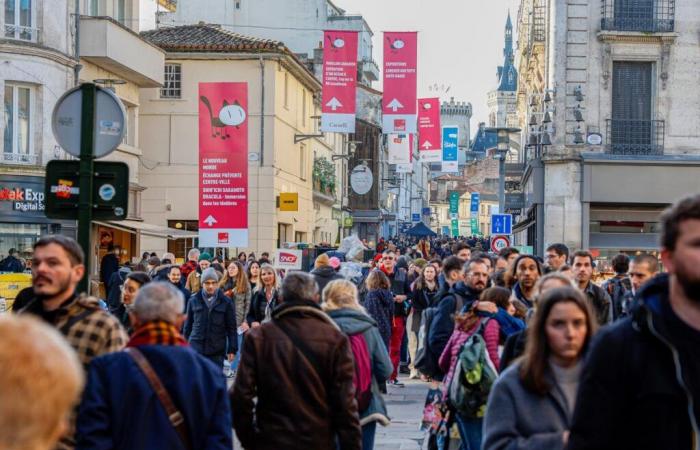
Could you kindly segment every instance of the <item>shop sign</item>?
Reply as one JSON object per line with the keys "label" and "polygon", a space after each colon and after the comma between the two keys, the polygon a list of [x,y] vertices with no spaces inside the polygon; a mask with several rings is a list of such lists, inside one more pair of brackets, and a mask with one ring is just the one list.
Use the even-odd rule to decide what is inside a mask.
{"label": "shop sign", "polygon": [[5,202],[11,202],[13,210],[22,212],[35,211],[45,211],[44,198],[44,194],[43,190],[39,190],[28,187],[22,187],[11,185],[6,185],[4,186],[0,186],[0,201]]}
{"label": "shop sign", "polygon": [[302,270],[302,250],[282,249],[277,249],[275,252],[274,263],[274,267],[278,269],[295,270]]}
{"label": "shop sign", "polygon": [[298,193],[280,193],[279,206],[280,211],[294,212],[299,210]]}
{"label": "shop sign", "polygon": [[353,224],[353,217],[349,216],[348,216],[344,218],[343,225],[346,228],[352,228]]}

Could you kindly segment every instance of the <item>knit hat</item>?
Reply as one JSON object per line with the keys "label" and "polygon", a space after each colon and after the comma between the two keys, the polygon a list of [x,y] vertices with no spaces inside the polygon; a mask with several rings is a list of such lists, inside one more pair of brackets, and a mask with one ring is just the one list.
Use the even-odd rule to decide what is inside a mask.
{"label": "knit hat", "polygon": [[220,277],[219,273],[215,270],[216,269],[210,267],[203,271],[201,277],[201,283],[203,284],[209,280],[213,280],[217,282],[218,284]]}
{"label": "knit hat", "polygon": [[211,259],[212,259],[210,254],[206,252],[204,252],[200,254],[198,261],[202,261],[204,260],[211,261]]}
{"label": "knit hat", "polygon": [[337,269],[340,267],[341,263],[340,259],[339,258],[334,256],[329,259],[329,264],[333,269]]}
{"label": "knit hat", "polygon": [[424,259],[422,258],[418,258],[413,261],[413,263],[418,267],[422,269],[429,263]]}

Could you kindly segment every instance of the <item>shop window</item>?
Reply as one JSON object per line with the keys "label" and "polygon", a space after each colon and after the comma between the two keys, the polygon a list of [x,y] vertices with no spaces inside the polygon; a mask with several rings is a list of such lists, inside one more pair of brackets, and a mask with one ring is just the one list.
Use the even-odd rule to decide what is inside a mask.
{"label": "shop window", "polygon": [[38,159],[34,154],[32,133],[34,124],[32,120],[34,96],[33,88],[25,85],[6,83],[4,90],[4,119],[3,162],[25,164],[38,164]]}
{"label": "shop window", "polygon": [[0,223],[0,260],[8,256],[10,249],[15,249],[18,257],[25,261],[29,261],[33,253],[33,245],[42,235],[51,234],[56,234],[60,232],[60,226],[56,224],[22,224]]}
{"label": "shop window", "polygon": [[36,22],[34,7],[35,0],[5,0],[5,32],[4,34],[6,38],[16,39],[30,41],[36,41],[38,36],[38,29],[33,26]]}
{"label": "shop window", "polygon": [[130,188],[128,196],[128,207],[127,218],[132,219],[141,220],[141,191]]}
{"label": "shop window", "polygon": [[[178,260],[186,260],[187,253],[191,248],[198,247],[198,239],[186,239],[168,240],[168,252],[173,253]],[[187,231],[198,231],[199,227],[199,222],[196,220],[168,220],[168,227]]]}
{"label": "shop window", "polygon": [[160,95],[161,98],[168,98],[177,99],[181,98],[181,79],[182,71],[180,64],[167,63],[164,67],[164,83]]}
{"label": "shop window", "polygon": [[277,245],[280,249],[285,242],[290,242],[292,237],[292,227],[290,224],[278,223],[278,240]]}

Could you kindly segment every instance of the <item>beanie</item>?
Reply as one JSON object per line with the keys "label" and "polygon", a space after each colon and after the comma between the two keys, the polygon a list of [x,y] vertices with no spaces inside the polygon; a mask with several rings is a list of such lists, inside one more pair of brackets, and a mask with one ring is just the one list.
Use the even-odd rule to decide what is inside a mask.
{"label": "beanie", "polygon": [[200,254],[198,261],[200,261],[204,260],[211,261],[211,256],[209,253],[205,252],[204,252]]}
{"label": "beanie", "polygon": [[337,269],[340,267],[341,263],[340,259],[339,258],[334,256],[329,259],[329,264],[333,269]]}
{"label": "beanie", "polygon": [[219,274],[215,269],[210,267],[203,271],[201,277],[201,283],[203,284],[206,282],[210,280],[215,280],[218,284],[220,278]]}

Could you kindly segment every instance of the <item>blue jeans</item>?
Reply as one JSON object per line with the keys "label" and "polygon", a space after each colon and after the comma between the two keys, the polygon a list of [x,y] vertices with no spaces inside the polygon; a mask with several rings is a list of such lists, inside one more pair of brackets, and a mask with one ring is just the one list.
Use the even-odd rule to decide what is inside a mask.
{"label": "blue jeans", "polygon": [[240,334],[237,336],[238,346],[238,352],[237,352],[233,361],[231,364],[231,369],[233,370],[237,370],[237,367],[239,363],[241,355],[243,338],[244,334]]}
{"label": "blue jeans", "polygon": [[455,417],[462,443],[462,450],[481,450],[482,436],[483,418],[473,419],[466,418],[457,413]]}
{"label": "blue jeans", "polygon": [[366,424],[362,426],[362,450],[373,450],[374,446],[375,437],[377,421],[373,421]]}

